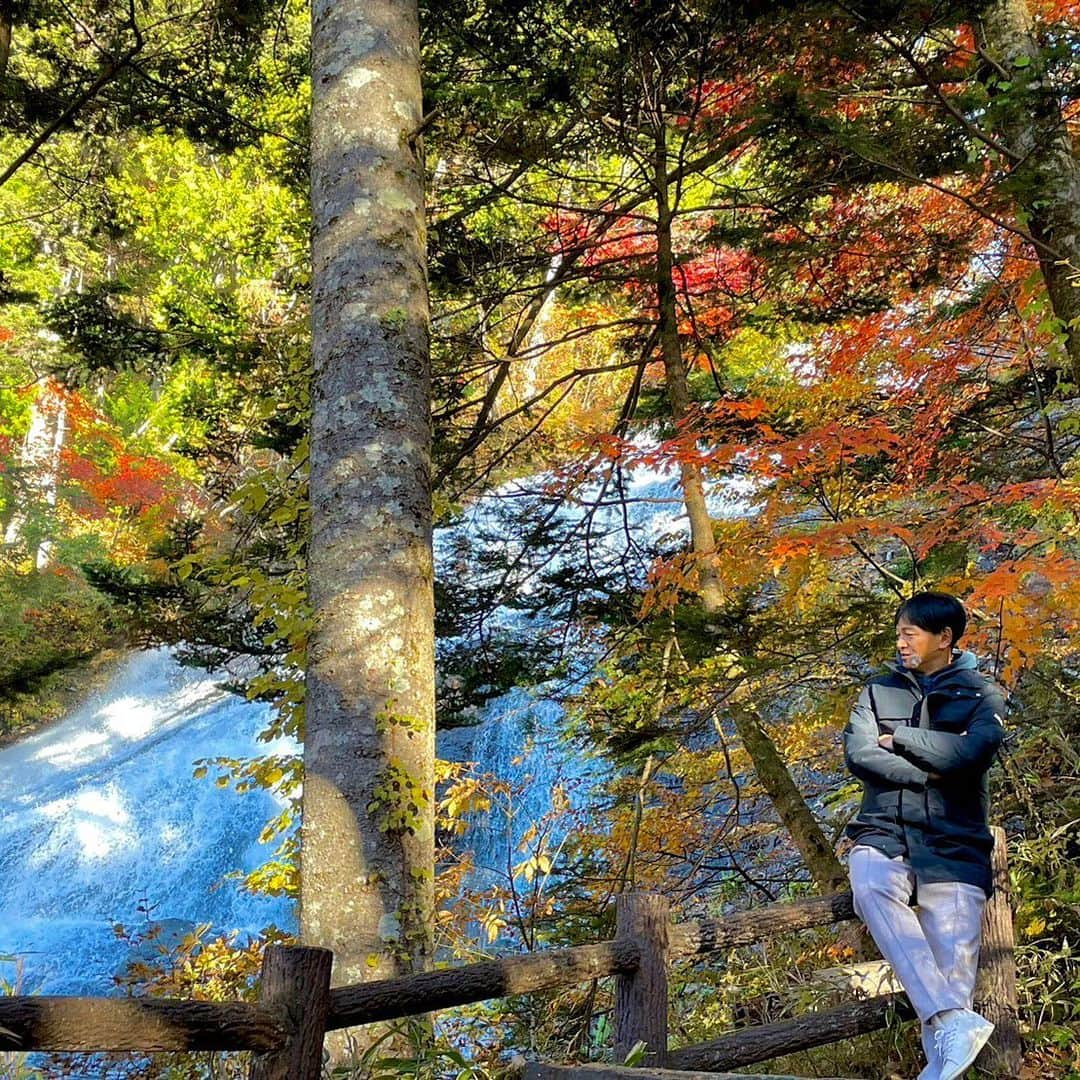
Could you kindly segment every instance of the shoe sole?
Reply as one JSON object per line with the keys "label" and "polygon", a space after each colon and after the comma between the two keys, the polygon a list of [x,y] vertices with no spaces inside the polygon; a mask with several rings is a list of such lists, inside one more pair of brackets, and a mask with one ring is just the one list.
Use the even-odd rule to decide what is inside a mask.
{"label": "shoe sole", "polygon": [[988,1022],[987,1026],[976,1039],[968,1056],[962,1064],[953,1071],[942,1070],[939,1080],[958,1080],[975,1061],[986,1044],[994,1030],[994,1025]]}

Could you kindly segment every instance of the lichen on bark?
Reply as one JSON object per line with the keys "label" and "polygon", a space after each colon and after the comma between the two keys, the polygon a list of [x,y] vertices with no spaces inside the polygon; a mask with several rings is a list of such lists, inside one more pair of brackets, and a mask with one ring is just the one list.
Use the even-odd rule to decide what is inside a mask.
{"label": "lichen on bark", "polygon": [[422,171],[413,134],[420,122],[419,37],[415,4],[381,0],[317,0],[313,8],[312,196],[313,206],[313,368],[310,590],[316,621],[307,674],[307,724],[301,866],[301,936],[305,943],[335,950],[333,982],[339,985],[421,969],[430,962],[433,864],[434,658],[431,537],[429,332]]}

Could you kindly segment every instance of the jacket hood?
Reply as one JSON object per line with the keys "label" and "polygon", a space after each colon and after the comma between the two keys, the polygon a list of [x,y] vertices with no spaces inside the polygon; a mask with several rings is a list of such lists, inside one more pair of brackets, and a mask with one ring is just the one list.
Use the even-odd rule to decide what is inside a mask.
{"label": "jacket hood", "polygon": [[953,661],[950,666],[955,670],[977,670],[978,664],[976,655],[972,652],[964,649]]}

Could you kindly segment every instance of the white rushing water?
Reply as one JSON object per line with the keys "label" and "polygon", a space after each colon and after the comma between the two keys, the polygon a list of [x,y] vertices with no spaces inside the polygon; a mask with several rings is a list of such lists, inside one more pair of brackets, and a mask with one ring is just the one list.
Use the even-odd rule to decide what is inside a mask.
{"label": "white rushing water", "polygon": [[[439,739],[441,756],[475,763],[476,771],[506,785],[489,814],[479,817],[463,841],[474,856],[473,886],[507,885],[513,867],[540,853],[554,855],[569,830],[581,825],[594,786],[610,773],[608,765],[564,741],[562,698],[585,687],[603,644],[594,639],[571,641],[568,666],[571,673],[557,684],[515,688],[488,702],[475,729],[445,731]],[[536,492],[544,477],[509,483],[473,504],[458,525],[435,533],[436,564],[471,576],[474,584],[484,548],[506,552],[518,530],[509,528],[505,516],[523,512],[544,521],[543,533],[561,531],[571,538],[566,550],[546,550],[541,540],[533,550],[509,550],[521,562],[514,575],[516,597],[530,592],[543,575],[555,575],[585,554],[592,566],[638,588],[644,581],[656,547],[682,546],[689,530],[676,473],[640,465],[615,477],[602,469],[572,499],[560,502]],[[561,627],[543,613],[537,617],[503,606],[488,615],[484,631],[524,639],[560,634]],[[733,481],[714,487],[708,497],[710,512],[719,519],[747,513],[750,484]],[[560,792],[561,813],[552,816],[553,791]],[[495,580],[503,570],[486,571]]]}
{"label": "white rushing water", "polygon": [[[287,901],[249,896],[225,875],[234,870],[254,868],[271,854],[256,838],[271,815],[280,809],[271,795],[262,791],[240,795],[192,775],[197,758],[251,756],[268,751],[255,737],[267,724],[267,706],[249,703],[219,687],[220,676],[179,666],[165,649],[131,655],[116,671],[108,685],[68,717],[0,753],[0,957],[21,958],[22,992],[104,994],[132,955],[131,945],[113,933],[116,923],[145,933],[149,918],[164,925],[163,941],[209,921],[219,932],[253,932],[271,923],[290,929],[296,920]],[[12,958],[0,963],[0,978],[11,983],[17,966]]]}

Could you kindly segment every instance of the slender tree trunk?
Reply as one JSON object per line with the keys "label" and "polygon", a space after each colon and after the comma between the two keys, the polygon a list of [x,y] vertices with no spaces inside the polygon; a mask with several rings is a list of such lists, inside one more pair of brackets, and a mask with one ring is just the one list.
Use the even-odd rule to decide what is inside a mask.
{"label": "slender tree trunk", "polygon": [[[733,713],[737,729],[758,778],[801,855],[815,883],[824,893],[846,889],[847,875],[794,782],[769,735],[753,715],[738,705]],[[672,211],[668,178],[666,131],[661,117],[655,131],[655,164],[653,180],[657,202],[656,263],[659,331],[670,409],[677,424],[689,415],[691,401],[678,327],[677,299],[673,276]],[[692,547],[700,559],[699,595],[706,612],[715,612],[722,606],[723,596],[715,564],[716,551],[713,526],[706,502],[700,468],[693,462],[680,463],[684,501],[690,522]]]}
{"label": "slender tree trunk", "polygon": [[[691,402],[678,327],[677,300],[673,277],[672,223],[673,217],[669,191],[665,124],[661,116],[656,129],[654,182],[657,208],[656,241],[656,279],[659,337],[664,366],[667,393],[673,419],[678,425],[688,417]],[[713,525],[706,503],[700,467],[692,461],[681,461],[680,466],[681,484],[691,531],[692,549],[699,559],[699,592],[706,611],[713,612],[722,607],[723,595],[715,564],[715,543]]]}
{"label": "slender tree trunk", "polygon": [[434,665],[430,464],[429,316],[422,169],[414,134],[421,121],[418,15],[415,0],[316,0],[313,10],[312,204],[313,208],[313,362],[310,593],[316,624],[309,652],[302,833],[300,919],[303,943],[333,949],[335,986],[423,969],[430,963],[434,857],[433,850]]}
{"label": "slender tree trunk", "polygon": [[[988,83],[992,103],[991,118],[999,138],[1012,152],[1013,174],[1009,182],[1016,193],[1017,204],[1027,217],[1029,230],[1038,243],[1037,253],[1052,309],[1063,326],[1064,344],[1071,381],[1080,386],[1080,250],[1080,159],[1064,121],[1058,98],[1045,75],[1045,61],[1034,35],[1032,19],[1026,0],[996,0],[982,7],[975,21],[979,45],[999,69]],[[1003,81],[1012,84],[1005,90],[1000,89]]]}
{"label": "slender tree trunk", "polygon": [[785,763],[756,715],[744,707],[736,706],[732,713],[737,732],[754,765],[755,773],[800,853],[815,883],[825,893],[845,891],[848,887],[848,875],[790,775]]}

